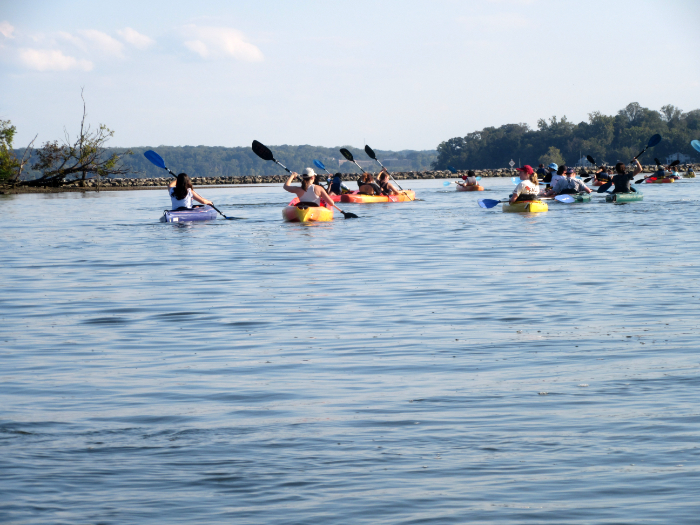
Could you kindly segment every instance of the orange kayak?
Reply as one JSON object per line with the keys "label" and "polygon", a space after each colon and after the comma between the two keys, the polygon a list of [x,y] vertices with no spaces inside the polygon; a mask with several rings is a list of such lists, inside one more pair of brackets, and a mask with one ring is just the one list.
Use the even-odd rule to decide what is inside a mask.
{"label": "orange kayak", "polygon": [[676,180],[673,178],[667,178],[659,179],[655,177],[651,177],[647,179],[645,179],[645,183],[672,183]]}
{"label": "orange kayak", "polygon": [[345,203],[377,203],[400,202],[412,201],[415,200],[415,192],[411,190],[406,190],[396,195],[387,196],[383,195],[346,194],[340,196],[340,202]]}
{"label": "orange kayak", "polygon": [[483,187],[479,185],[465,186],[458,184],[456,186],[456,191],[460,192],[471,191],[484,191],[484,187]]}

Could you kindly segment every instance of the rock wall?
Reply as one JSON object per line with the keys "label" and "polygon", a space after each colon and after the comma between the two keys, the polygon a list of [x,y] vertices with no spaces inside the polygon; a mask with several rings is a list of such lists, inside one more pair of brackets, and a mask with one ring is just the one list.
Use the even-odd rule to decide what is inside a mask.
{"label": "rock wall", "polygon": [[[219,185],[258,184],[283,183],[288,179],[286,175],[272,175],[266,176],[218,177],[195,177],[191,180],[195,186]],[[98,182],[94,180],[86,181],[85,187],[94,188],[99,187],[104,188],[117,187],[126,188],[163,187],[168,185],[173,179],[169,177],[147,179],[129,178],[103,179]],[[396,180],[439,179],[455,179],[467,174],[465,170],[454,173],[447,171],[428,171],[424,172],[405,172],[391,173]],[[484,178],[495,177],[512,177],[518,174],[517,170],[501,169],[492,170],[474,170],[475,174]],[[360,175],[343,174],[342,177],[343,181],[356,181]],[[591,176],[594,171],[580,168],[577,172],[582,176]],[[656,165],[644,166],[644,172],[652,172],[656,170]],[[72,188],[82,187],[76,182],[63,187]]]}

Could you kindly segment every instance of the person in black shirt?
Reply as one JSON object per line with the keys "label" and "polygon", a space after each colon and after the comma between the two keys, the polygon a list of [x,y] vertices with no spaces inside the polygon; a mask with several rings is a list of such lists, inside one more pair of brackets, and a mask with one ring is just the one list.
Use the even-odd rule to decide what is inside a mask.
{"label": "person in black shirt", "polygon": [[616,174],[613,176],[612,181],[614,185],[614,189],[612,193],[627,193],[636,192],[636,190],[632,187],[630,183],[638,174],[642,172],[642,166],[636,158],[635,160],[636,166],[632,174],[628,174],[626,165],[622,162],[618,162],[615,167]]}

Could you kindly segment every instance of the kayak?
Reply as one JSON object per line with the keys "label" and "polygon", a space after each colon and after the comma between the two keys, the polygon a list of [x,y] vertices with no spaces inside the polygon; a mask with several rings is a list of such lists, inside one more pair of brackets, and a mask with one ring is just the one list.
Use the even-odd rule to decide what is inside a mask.
{"label": "kayak", "polygon": [[396,195],[387,196],[383,195],[346,194],[342,195],[340,202],[345,203],[377,203],[398,202],[415,201],[415,192],[411,190],[406,190]]}
{"label": "kayak", "polygon": [[688,171],[684,176],[684,178],[695,178],[695,173],[692,171]]}
{"label": "kayak", "polygon": [[174,210],[165,210],[163,215],[160,219],[160,222],[184,222],[210,220],[216,219],[218,213],[211,207],[207,205],[191,208],[186,208]]}
{"label": "kayak", "polygon": [[[334,195],[330,196],[329,194],[329,196],[334,203],[336,203],[340,202],[341,196],[339,195]],[[287,205],[290,206],[294,206],[299,203],[299,199],[300,198],[296,197]]]}
{"label": "kayak", "polygon": [[643,194],[640,192],[632,192],[630,193],[622,193],[610,194],[606,195],[606,202],[623,203],[630,202],[639,201],[643,200]]}
{"label": "kayak", "polygon": [[502,207],[504,212],[520,213],[527,212],[533,213],[546,212],[548,211],[548,205],[544,202],[540,200],[533,201],[518,201],[513,204],[504,203]]}
{"label": "kayak", "polygon": [[669,177],[661,179],[659,179],[655,177],[650,177],[643,182],[648,183],[671,183],[675,182],[675,178],[671,178]]}
{"label": "kayak", "polygon": [[315,207],[304,205],[291,205],[291,203],[282,210],[282,215],[285,221],[292,222],[325,222],[333,220],[333,210],[322,206]]}
{"label": "kayak", "polygon": [[456,187],[456,191],[460,192],[471,191],[484,191],[484,187],[483,187],[479,185],[465,186],[457,184]]}

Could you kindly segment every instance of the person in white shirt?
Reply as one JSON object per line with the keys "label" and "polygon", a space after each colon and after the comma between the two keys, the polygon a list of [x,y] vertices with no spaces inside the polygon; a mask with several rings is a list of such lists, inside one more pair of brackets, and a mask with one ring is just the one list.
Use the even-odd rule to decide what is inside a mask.
{"label": "person in white shirt", "polygon": [[306,168],[302,175],[302,183],[301,187],[291,185],[292,181],[299,175],[295,172],[292,173],[283,187],[283,189],[296,195],[299,199],[299,205],[304,205],[316,207],[323,205],[326,207],[333,207],[342,212],[334,203],[324,188],[319,185],[314,185],[316,174],[312,168]]}
{"label": "person in white shirt", "polygon": [[172,210],[176,210],[180,208],[186,208],[191,209],[193,199],[205,205],[211,205],[213,202],[200,196],[194,189],[190,179],[186,173],[180,173],[175,180],[170,183],[168,189],[172,205]]}
{"label": "person in white shirt", "polygon": [[565,173],[567,175],[558,180],[554,185],[546,194],[547,196],[552,195],[571,194],[584,193],[582,192],[590,193],[593,191],[587,187],[583,181],[576,179],[574,168],[568,168]]}
{"label": "person in white shirt", "polygon": [[521,168],[516,168],[520,173],[521,182],[516,187],[510,199],[510,205],[518,201],[529,201],[536,200],[539,194],[539,185],[537,175],[531,166],[526,165]]}

